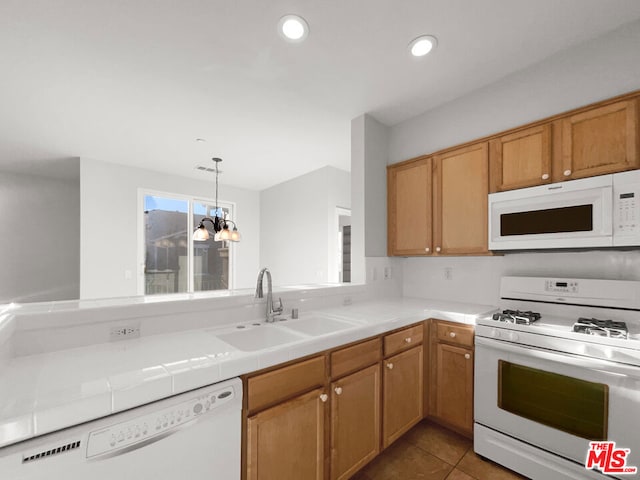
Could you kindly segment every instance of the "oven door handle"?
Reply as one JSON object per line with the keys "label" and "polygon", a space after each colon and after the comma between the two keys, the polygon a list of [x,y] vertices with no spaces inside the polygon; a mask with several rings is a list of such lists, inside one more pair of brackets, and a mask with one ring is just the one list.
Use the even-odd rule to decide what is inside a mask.
{"label": "oven door handle", "polygon": [[[522,355],[528,354],[531,357],[556,362],[561,362],[571,366],[592,369],[596,369],[604,373],[618,376],[623,375],[632,378],[640,379],[640,369],[636,366],[629,365],[621,363],[598,358],[563,352],[559,352],[536,347],[480,337],[476,336],[475,341],[476,346],[484,347],[495,350]],[[522,351],[526,349],[526,353]],[[478,361],[477,354],[476,361]]]}

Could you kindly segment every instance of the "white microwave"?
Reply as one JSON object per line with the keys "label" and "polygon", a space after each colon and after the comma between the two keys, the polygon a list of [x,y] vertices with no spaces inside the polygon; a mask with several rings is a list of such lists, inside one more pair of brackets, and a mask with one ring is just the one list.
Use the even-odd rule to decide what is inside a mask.
{"label": "white microwave", "polygon": [[574,248],[640,246],[640,170],[619,173],[489,194],[489,250],[517,250]]}

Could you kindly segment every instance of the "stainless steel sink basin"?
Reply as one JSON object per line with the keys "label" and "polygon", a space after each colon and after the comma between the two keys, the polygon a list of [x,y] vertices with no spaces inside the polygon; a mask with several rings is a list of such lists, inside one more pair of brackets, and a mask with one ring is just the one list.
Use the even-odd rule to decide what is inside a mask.
{"label": "stainless steel sink basin", "polygon": [[256,351],[301,340],[303,336],[274,325],[263,325],[259,327],[239,330],[215,335],[224,342],[242,351]]}
{"label": "stainless steel sink basin", "polygon": [[291,319],[279,322],[278,325],[311,336],[316,336],[325,335],[357,326],[356,323],[336,319],[328,317],[315,315],[312,314],[307,316],[302,316],[298,319]]}

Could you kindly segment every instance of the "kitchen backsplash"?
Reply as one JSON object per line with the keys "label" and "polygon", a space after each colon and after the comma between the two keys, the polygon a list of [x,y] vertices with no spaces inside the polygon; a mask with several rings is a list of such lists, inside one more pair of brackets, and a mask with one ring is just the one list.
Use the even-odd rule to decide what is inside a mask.
{"label": "kitchen backsplash", "polygon": [[503,256],[483,257],[430,257],[402,259],[403,286],[402,291],[405,297],[430,298],[484,304],[498,304],[500,279],[504,275],[617,279],[622,280],[640,280],[640,251],[599,250],[579,252],[511,253]]}

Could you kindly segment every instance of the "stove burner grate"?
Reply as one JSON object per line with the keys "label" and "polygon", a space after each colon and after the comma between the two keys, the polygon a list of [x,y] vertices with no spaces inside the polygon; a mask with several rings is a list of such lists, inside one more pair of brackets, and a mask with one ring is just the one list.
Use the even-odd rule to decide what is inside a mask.
{"label": "stove burner grate", "polygon": [[503,310],[502,313],[497,313],[493,314],[493,320],[511,323],[528,325],[540,319],[541,317],[540,313],[536,312],[529,311],[509,310]]}
{"label": "stove burner grate", "polygon": [[573,331],[586,334],[600,336],[625,339],[628,338],[628,330],[625,322],[608,320],[601,320],[593,318],[589,319],[585,318],[579,318],[577,322],[573,325]]}

